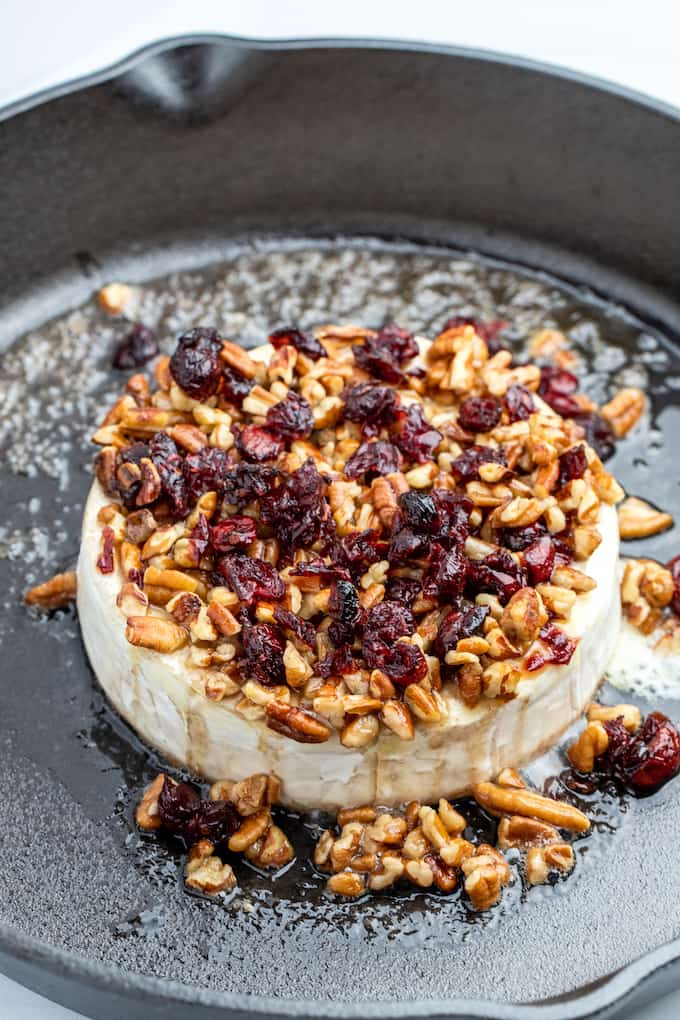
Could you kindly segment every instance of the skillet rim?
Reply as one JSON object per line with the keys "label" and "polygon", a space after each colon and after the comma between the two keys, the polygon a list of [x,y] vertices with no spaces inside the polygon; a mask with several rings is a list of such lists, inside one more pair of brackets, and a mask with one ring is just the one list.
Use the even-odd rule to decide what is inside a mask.
{"label": "skillet rim", "polygon": [[[558,998],[526,1003],[512,1003],[475,999],[431,999],[408,1002],[354,1003],[254,996],[212,990],[124,970],[51,945],[0,922],[0,967],[5,972],[3,956],[34,971],[86,986],[92,992],[166,1003],[166,1007],[192,1004],[241,1016],[248,1013],[264,1016],[345,1018],[351,1020],[423,1017],[471,1018],[475,1020],[594,1020],[622,1009],[635,992],[680,964],[680,937],[662,944],[611,974]],[[0,107],[0,123],[59,98],[114,80],[150,58],[186,46],[217,45],[263,52],[289,52],[324,49],[360,49],[428,54],[482,61],[541,74],[611,95],[643,108],[680,125],[680,107],[608,79],[545,62],[496,51],[436,43],[375,37],[298,37],[271,39],[215,33],[188,33],[164,38],[144,45],[100,69],[44,88]],[[645,1002],[666,993],[648,988]],[[20,983],[36,987],[21,977],[7,974]]]}

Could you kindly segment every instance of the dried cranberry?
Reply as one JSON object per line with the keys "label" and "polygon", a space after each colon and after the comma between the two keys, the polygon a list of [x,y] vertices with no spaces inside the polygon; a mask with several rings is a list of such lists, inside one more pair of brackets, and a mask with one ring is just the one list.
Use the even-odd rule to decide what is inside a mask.
{"label": "dried cranberry", "polygon": [[543,644],[542,648],[537,648],[528,655],[525,661],[525,666],[528,671],[534,671],[547,664],[554,663],[565,665],[570,662],[577,645],[577,641],[572,639],[562,630],[552,623],[547,623],[541,630],[539,635]]}
{"label": "dried cranberry", "polygon": [[535,410],[535,405],[533,397],[530,391],[520,384],[511,384],[508,388],[504,397],[504,406],[510,422],[512,423],[522,420],[527,420]]}
{"label": "dried cranberry", "polygon": [[509,325],[506,320],[493,320],[487,323],[482,322],[472,317],[457,315],[448,319],[443,326],[443,331],[469,325],[473,327],[476,333],[486,343],[490,356],[503,349],[507,349],[507,346],[498,335]]}
{"label": "dried cranberry", "polygon": [[137,323],[133,327],[124,340],[120,343],[115,352],[112,362],[114,368],[126,370],[142,366],[160,352],[154,330]]}
{"label": "dried cranberry", "polygon": [[340,580],[332,583],[328,606],[328,613],[333,621],[329,629],[329,635],[332,641],[337,645],[349,643],[353,640],[355,627],[359,619],[361,607],[357,590],[350,581]]}
{"label": "dried cranberry", "polygon": [[181,389],[191,397],[198,400],[203,400],[215,394],[218,388],[222,373],[221,361],[219,356],[222,348],[222,343],[216,330],[208,328],[196,328],[185,333],[179,338],[177,347],[170,361],[170,372]]}
{"label": "dried cranberry", "polygon": [[565,417],[572,417],[579,414],[582,410],[581,405],[571,395],[578,390],[578,380],[576,376],[566,370],[551,366],[542,366],[541,371],[541,379],[539,389],[539,393],[554,411]]}
{"label": "dried cranberry", "polygon": [[385,327],[372,336],[367,337],[363,345],[355,345],[353,349],[356,362],[371,375],[394,384],[401,382],[403,378],[400,368],[418,354],[418,346],[410,332],[397,326],[392,325]]}
{"label": "dried cranberry", "polygon": [[351,532],[343,537],[331,550],[331,558],[349,569],[353,575],[359,576],[365,572],[368,567],[385,558],[388,546],[386,541],[381,539],[379,529],[368,529],[363,531]]}
{"label": "dried cranberry", "polygon": [[439,544],[434,544],[430,561],[423,577],[422,587],[423,595],[427,598],[454,599],[461,594],[465,586],[467,575],[467,560],[459,547],[455,546],[447,550]]}
{"label": "dried cranberry", "polygon": [[205,555],[211,543],[211,531],[210,526],[204,514],[199,514],[197,522],[190,534],[190,540],[199,559]]}
{"label": "dried cranberry", "polygon": [[420,581],[414,578],[400,577],[393,577],[388,579],[385,590],[384,597],[384,601],[392,601],[403,605],[410,609],[414,601],[421,591],[422,586]]}
{"label": "dried cranberry", "polygon": [[273,487],[280,474],[276,468],[241,462],[229,465],[222,482],[222,489],[225,502],[230,505],[245,506],[269,492]]}
{"label": "dried cranberry", "polygon": [[495,593],[503,605],[526,583],[526,576],[523,570],[507,550],[499,548],[480,561],[470,561],[468,567],[468,578],[469,586],[474,593],[485,592]]}
{"label": "dried cranberry", "polygon": [[253,385],[252,381],[248,379],[232,367],[228,365],[224,365],[222,372],[222,395],[230,402],[240,408],[243,401],[250,391]]}
{"label": "dried cranberry", "polygon": [[393,531],[387,554],[387,558],[390,564],[402,564],[411,559],[422,559],[428,555],[430,544],[429,538],[425,535],[404,524],[401,513],[397,513],[393,521]]}
{"label": "dried cranberry", "polygon": [[389,426],[395,419],[399,405],[399,397],[393,389],[370,382],[356,384],[343,393],[345,404],[344,414],[347,419],[361,425],[363,434],[367,437],[377,436],[381,428]]}
{"label": "dried cranberry", "polygon": [[183,464],[183,473],[190,502],[196,502],[205,492],[216,491],[220,496],[223,492],[227,476],[232,467],[230,458],[227,452],[216,447],[203,447],[202,449],[187,456]]}
{"label": "dried cranberry", "polygon": [[344,468],[344,473],[347,478],[353,479],[358,478],[367,473],[382,475],[400,471],[403,465],[403,458],[398,448],[388,441],[378,440],[363,443],[347,461]]}
{"label": "dried cranberry", "polygon": [[285,670],[283,660],[285,643],[277,628],[267,623],[251,623],[242,616],[242,627],[241,636],[244,652],[244,658],[241,663],[241,673],[265,685],[277,685],[285,683]]}
{"label": "dried cranberry", "polygon": [[258,463],[276,459],[284,449],[283,439],[261,426],[251,424],[244,426],[236,425],[231,427],[234,434],[237,449],[247,461]]}
{"label": "dried cranberry", "polygon": [[674,593],[671,605],[674,613],[680,616],[680,556],[677,556],[667,563],[667,568],[671,573],[674,585]]}
{"label": "dried cranberry", "polygon": [[555,550],[551,538],[544,534],[524,549],[523,561],[528,573],[530,584],[535,585],[549,581],[555,565]]}
{"label": "dried cranberry", "polygon": [[402,516],[405,524],[417,531],[426,532],[432,529],[437,519],[437,509],[432,495],[416,490],[409,490],[401,495],[399,501]]}
{"label": "dried cranberry", "polygon": [[609,425],[598,413],[579,413],[573,415],[575,422],[584,429],[586,440],[599,456],[602,461],[607,461],[616,451],[616,439]]}
{"label": "dried cranberry", "polygon": [[218,557],[215,569],[223,576],[242,602],[249,603],[260,600],[277,601],[285,595],[285,586],[274,566],[266,561],[251,558],[239,553],[232,553]]}
{"label": "dried cranberry", "polygon": [[523,527],[502,529],[499,533],[499,539],[501,544],[510,550],[514,552],[522,551],[538,539],[547,534],[547,527],[542,522],[538,521],[534,523]]}
{"label": "dried cranberry", "polygon": [[163,494],[168,498],[173,515],[180,518],[186,517],[188,510],[188,492],[183,469],[183,462],[175,442],[167,433],[159,432],[154,435],[149,443],[149,451],[151,459],[159,474]]}
{"label": "dried cranberry", "polygon": [[328,564],[319,558],[312,560],[300,562],[291,569],[291,576],[317,578],[322,585],[328,585],[337,580],[351,580],[349,571],[343,567],[332,563]]}
{"label": "dried cranberry", "polygon": [[95,565],[101,574],[109,574],[113,572],[114,568],[114,548],[115,534],[111,526],[105,525],[102,530],[102,542],[100,554]]}
{"label": "dried cranberry", "polygon": [[269,337],[269,342],[276,350],[286,345],[290,345],[307,357],[315,361],[327,356],[327,351],[313,333],[303,331],[296,328],[287,327],[275,330]]}
{"label": "dried cranberry", "polygon": [[234,515],[215,524],[211,530],[213,549],[218,553],[225,553],[244,548],[257,538],[257,528],[256,523],[251,517],[243,515]]}
{"label": "dried cranberry", "polygon": [[227,801],[203,801],[196,790],[187,783],[175,783],[166,777],[158,801],[161,824],[166,831],[183,839],[190,844],[204,837],[215,843],[226,842],[239,826],[240,820],[234,805]]}
{"label": "dried cranberry", "polygon": [[376,668],[382,669],[388,653],[399,637],[408,636],[413,633],[414,625],[413,615],[408,608],[395,602],[382,602],[371,608],[368,614],[365,625],[362,645],[364,658],[371,669]]}
{"label": "dried cranberry", "polygon": [[507,466],[507,458],[501,449],[478,445],[472,445],[461,453],[451,464],[451,473],[460,480],[466,482],[479,479],[479,468],[486,463],[495,463]]}
{"label": "dried cranberry", "polygon": [[470,524],[469,518],[474,506],[472,500],[467,496],[461,493],[443,489],[433,489],[431,495],[437,514],[433,530],[433,536],[442,544],[446,546],[452,543],[462,546],[469,534]]}
{"label": "dried cranberry", "polygon": [[381,660],[381,665],[373,668],[380,668],[396,685],[407,686],[420,680],[427,674],[427,662],[420,648],[407,642],[399,641],[388,648]]}
{"label": "dried cranberry", "polygon": [[568,450],[559,457],[559,474],[557,484],[558,488],[572,480],[582,478],[587,468],[588,464],[585,448],[583,444]]}
{"label": "dried cranberry", "polygon": [[311,648],[316,648],[316,630],[313,624],[304,620],[289,610],[277,604],[274,609],[274,618],[276,623],[285,630],[289,632],[295,638]]}
{"label": "dried cranberry", "polygon": [[399,424],[393,435],[394,441],[407,459],[412,462],[419,463],[424,463],[432,458],[442,439],[442,434],[427,421],[420,405],[416,403],[412,403],[399,413]]}
{"label": "dried cranberry", "polygon": [[305,463],[260,499],[261,520],[272,527],[283,546],[289,549],[304,548],[311,545],[323,535],[327,536],[334,527],[332,515],[325,496],[325,482],[310,457]]}
{"label": "dried cranberry", "polygon": [[447,652],[455,649],[458,641],[471,636],[480,629],[489,613],[489,608],[485,606],[473,606],[466,610],[451,609],[441,623],[438,631],[435,648],[440,658],[444,658]]}
{"label": "dried cranberry", "polygon": [[636,791],[644,793],[657,788],[674,776],[680,768],[680,734],[667,717],[660,712],[653,712],[648,715],[639,731],[634,736],[628,735],[628,743],[623,741],[620,731],[624,726],[618,721],[604,723],[610,738],[610,746],[607,751],[607,757],[615,772]]}
{"label": "dried cranberry", "polygon": [[302,396],[294,391],[290,390],[285,399],[270,407],[266,416],[266,426],[272,433],[286,441],[292,441],[306,438],[314,428],[314,421],[311,408],[307,400]]}
{"label": "dried cranberry", "polygon": [[322,678],[327,679],[331,676],[341,676],[350,673],[356,672],[359,667],[359,662],[354,658],[350,645],[343,645],[320,661],[317,666],[317,671]]}
{"label": "dried cranberry", "polygon": [[500,420],[502,410],[500,402],[492,397],[487,398],[481,397],[468,397],[461,405],[459,411],[459,423],[465,429],[471,432],[487,432],[495,428]]}

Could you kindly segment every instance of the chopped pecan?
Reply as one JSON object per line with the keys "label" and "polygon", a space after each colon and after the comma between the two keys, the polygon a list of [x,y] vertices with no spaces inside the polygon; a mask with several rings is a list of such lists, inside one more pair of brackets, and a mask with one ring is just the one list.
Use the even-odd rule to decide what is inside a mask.
{"label": "chopped pecan", "polygon": [[127,641],[132,645],[149,649],[162,653],[168,653],[176,651],[183,647],[188,641],[187,631],[173,622],[156,617],[148,616],[133,616],[128,618],[125,634]]}
{"label": "chopped pecan", "polygon": [[28,605],[34,605],[46,610],[52,610],[63,608],[75,600],[77,591],[77,580],[74,570],[62,573],[58,573],[47,581],[32,588],[25,593],[24,600]]}
{"label": "chopped pecan", "polygon": [[319,717],[305,709],[295,707],[275,699],[266,706],[266,714],[268,727],[298,742],[315,743],[325,742],[331,735],[331,728]]}
{"label": "chopped pecan", "polygon": [[208,839],[202,839],[192,846],[185,869],[185,881],[186,885],[207,895],[215,895],[221,892],[229,891],[235,887],[236,879],[233,870],[229,864],[224,863],[214,853],[214,846]]}
{"label": "chopped pecan", "polygon": [[135,818],[137,826],[144,831],[153,831],[161,827],[161,821],[158,803],[159,797],[165,783],[166,777],[164,773],[160,773],[145,791],[141,800],[136,809]]}
{"label": "chopped pecan", "polygon": [[603,724],[599,721],[591,721],[579,736],[576,742],[569,747],[567,753],[570,763],[579,771],[585,773],[591,772],[594,767],[595,759],[601,755],[607,750],[609,743],[609,737]]}
{"label": "chopped pecan", "polygon": [[574,866],[575,860],[573,848],[569,844],[562,842],[556,842],[549,845],[531,848],[527,854],[526,865],[526,875],[529,885],[544,884],[548,879],[552,870],[566,874],[570,872]]}
{"label": "chopped pecan", "polygon": [[673,526],[673,519],[670,514],[657,510],[648,503],[636,497],[629,497],[617,508],[620,537],[625,540],[644,538],[657,534]]}
{"label": "chopped pecan", "polygon": [[606,706],[596,703],[591,703],[587,710],[587,717],[589,722],[604,722],[616,720],[620,720],[622,724],[629,732],[634,733],[639,729],[642,719],[640,710],[637,706],[630,704],[619,704],[611,706]]}
{"label": "chopped pecan", "polygon": [[607,421],[615,435],[619,438],[624,437],[640,419],[645,410],[645,396],[640,389],[631,387],[620,390],[611,400],[600,408],[600,414]]}

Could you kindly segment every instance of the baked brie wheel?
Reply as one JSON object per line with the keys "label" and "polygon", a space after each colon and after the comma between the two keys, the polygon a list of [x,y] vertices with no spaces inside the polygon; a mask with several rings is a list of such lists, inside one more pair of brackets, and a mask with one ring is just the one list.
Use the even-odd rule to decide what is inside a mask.
{"label": "baked brie wheel", "polygon": [[[191,454],[180,444],[200,432],[215,449],[228,412],[215,413],[216,400],[199,399],[180,389],[165,363],[155,372],[161,388],[154,405],[136,409],[127,400],[94,438],[103,448],[85,510],[78,573],[78,609],[85,646],[96,677],[115,708],[142,738],[171,762],[209,780],[243,778],[257,772],[274,773],[282,782],[282,802],[295,809],[333,811],[350,804],[396,805],[413,799],[426,803],[467,793],[473,784],[493,777],[504,767],[521,767],[553,745],[593,699],[619,629],[617,486],[592,451],[572,435],[573,423],[565,423],[536,398],[531,419],[500,420],[486,434],[467,435],[460,424],[459,405],[472,389],[501,408],[509,385],[536,390],[538,377],[497,359],[498,373],[471,325],[448,331],[430,347],[420,342],[430,397],[399,383],[397,405],[408,408],[415,397],[453,455],[413,464],[405,453],[387,477],[403,479],[391,517],[375,509],[376,475],[354,474],[356,523],[345,519],[338,504],[329,498],[328,519],[341,536],[365,529],[383,529],[385,545],[404,522],[398,515],[404,491],[426,496],[444,482],[466,444],[498,450],[505,436],[518,443],[550,430],[555,449],[576,450],[589,461],[584,477],[560,479],[558,496],[534,495],[528,487],[541,469],[528,461],[530,444],[511,472],[496,458],[489,482],[460,480],[448,490],[470,495],[469,511],[480,535],[466,550],[478,561],[490,547],[491,526],[511,501],[543,499],[539,535],[550,535],[560,517],[598,536],[591,552],[570,565],[562,561],[560,583],[525,583],[512,599],[499,600],[493,589],[466,596],[488,613],[474,634],[448,645],[425,628],[401,639],[414,645],[414,676],[387,678],[385,704],[375,695],[386,674],[359,658],[363,689],[337,676],[317,677],[315,654],[286,630],[285,649],[292,645],[307,672],[305,683],[259,683],[258,663],[242,654],[239,633],[227,638],[210,606],[229,585],[206,590],[206,577],[215,578],[216,563],[200,562],[202,573],[187,566],[181,515],[163,518],[168,496],[150,491],[146,505],[126,457],[126,444],[148,444],[155,407],[167,410],[171,424],[163,426],[183,458]],[[224,363],[255,385],[234,418],[259,429],[269,421],[265,411],[296,385],[324,428],[283,446],[271,463],[293,472],[304,447],[317,443],[317,464],[323,477],[348,483],[327,439],[329,426],[354,449],[392,435],[395,411],[386,412],[368,441],[347,415],[328,415],[329,400],[322,386],[317,404],[309,376],[326,379],[337,369],[346,387],[386,383],[369,379],[365,361],[355,367],[348,329],[318,334],[327,356],[320,361],[297,350],[294,342],[245,353],[226,343]],[[176,528],[176,546],[155,557],[140,538],[136,554],[139,571],[130,573],[132,520],[162,504],[159,529]],[[195,652],[211,646],[231,641],[237,651],[226,669],[233,691],[217,701],[206,692],[206,669]],[[185,592],[196,597],[205,630],[194,629],[175,611],[182,588],[164,604],[158,581],[164,571],[190,578]],[[368,590],[379,600],[384,596],[389,557],[382,572],[354,579],[368,636],[374,612]],[[324,632],[324,610],[309,612],[309,593],[292,603],[289,596],[296,579],[290,568],[281,570],[287,593],[282,602]],[[269,704],[273,698],[279,707],[296,706],[311,719],[312,736],[279,723]],[[151,632],[155,619],[179,632],[178,647],[166,650],[135,632]],[[323,715],[318,692],[331,684],[348,713]],[[560,665],[545,649],[550,629],[571,646],[568,661]],[[464,696],[460,669],[479,679],[477,697]],[[273,618],[259,604],[245,596],[251,621]],[[380,334],[357,330],[353,344],[380,343]],[[229,455],[244,458],[246,424]],[[211,526],[244,509],[216,508]],[[500,639],[509,645],[505,666],[491,645]],[[472,379],[456,382],[455,366],[471,365]],[[441,594],[442,614],[451,613],[452,595]],[[244,710],[244,690],[257,693],[250,711]],[[414,557],[424,579],[428,570],[421,553]],[[423,486],[422,467],[432,468],[430,484]],[[430,617],[438,604],[430,595],[425,601]],[[521,594],[537,591],[526,609]],[[350,725],[372,714],[377,723]],[[439,403],[437,385],[451,385]],[[352,648],[362,656],[360,630]],[[266,387],[273,398],[258,406]],[[527,619],[539,604],[539,622]],[[370,729],[368,741],[351,735]],[[313,723],[327,731],[319,741]],[[374,496],[370,514],[361,509]],[[358,705],[363,690],[367,714]],[[304,375],[290,371],[291,360]],[[251,505],[246,510],[262,525]],[[264,532],[277,535],[275,523]]]}

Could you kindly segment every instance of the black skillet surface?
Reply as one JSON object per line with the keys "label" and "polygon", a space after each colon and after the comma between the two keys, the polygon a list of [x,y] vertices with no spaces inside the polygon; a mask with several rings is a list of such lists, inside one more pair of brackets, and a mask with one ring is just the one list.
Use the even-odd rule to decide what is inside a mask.
{"label": "black skillet surface", "polygon": [[[265,46],[206,41],[188,48],[161,47],[104,84],[81,89],[0,123],[1,332],[6,342],[80,302],[111,277],[142,281],[184,266],[228,259],[206,279],[181,275],[169,287],[190,292],[199,305],[173,306],[162,283],[144,299],[139,315],[163,322],[164,336],[207,308],[217,285],[224,300],[214,309],[246,343],[254,324],[297,318],[400,316],[409,325],[438,325],[448,310],[503,312],[513,325],[517,344],[535,320],[566,326],[582,353],[592,394],[644,373],[655,415],[618,455],[614,467],[630,489],[680,513],[677,478],[677,268],[680,252],[675,172],[680,154],[680,128],[673,113],[587,83],[472,54],[353,45]],[[351,904],[331,905],[304,858],[313,833],[300,824],[293,827],[301,861],[274,882],[241,868],[241,891],[225,905],[204,902],[182,892],[176,850],[139,839],[130,820],[134,798],[156,763],[104,705],[92,682],[71,614],[40,620],[17,605],[24,583],[72,560],[77,548],[79,504],[88,486],[84,438],[97,396],[117,385],[105,370],[116,330],[90,310],[32,334],[2,365],[5,383],[3,465],[0,757],[5,794],[0,807],[0,958],[11,976],[96,1017],[181,1017],[247,1015],[574,1017],[601,1014],[665,991],[677,980],[680,876],[675,850],[680,794],[673,784],[648,801],[632,803],[611,790],[592,804],[596,832],[578,847],[578,872],[554,889],[526,890],[516,881],[496,913],[473,918],[459,899],[407,895]],[[340,231],[477,247],[588,285],[627,305],[639,318],[536,274],[523,277],[446,252],[389,245],[370,259],[383,275],[366,270],[366,242],[320,244],[308,259],[235,245],[246,227],[253,232],[324,236]],[[675,551],[673,532],[645,548],[662,559]],[[536,782],[563,766],[556,754],[534,767]],[[81,396],[64,405],[65,378]]]}

